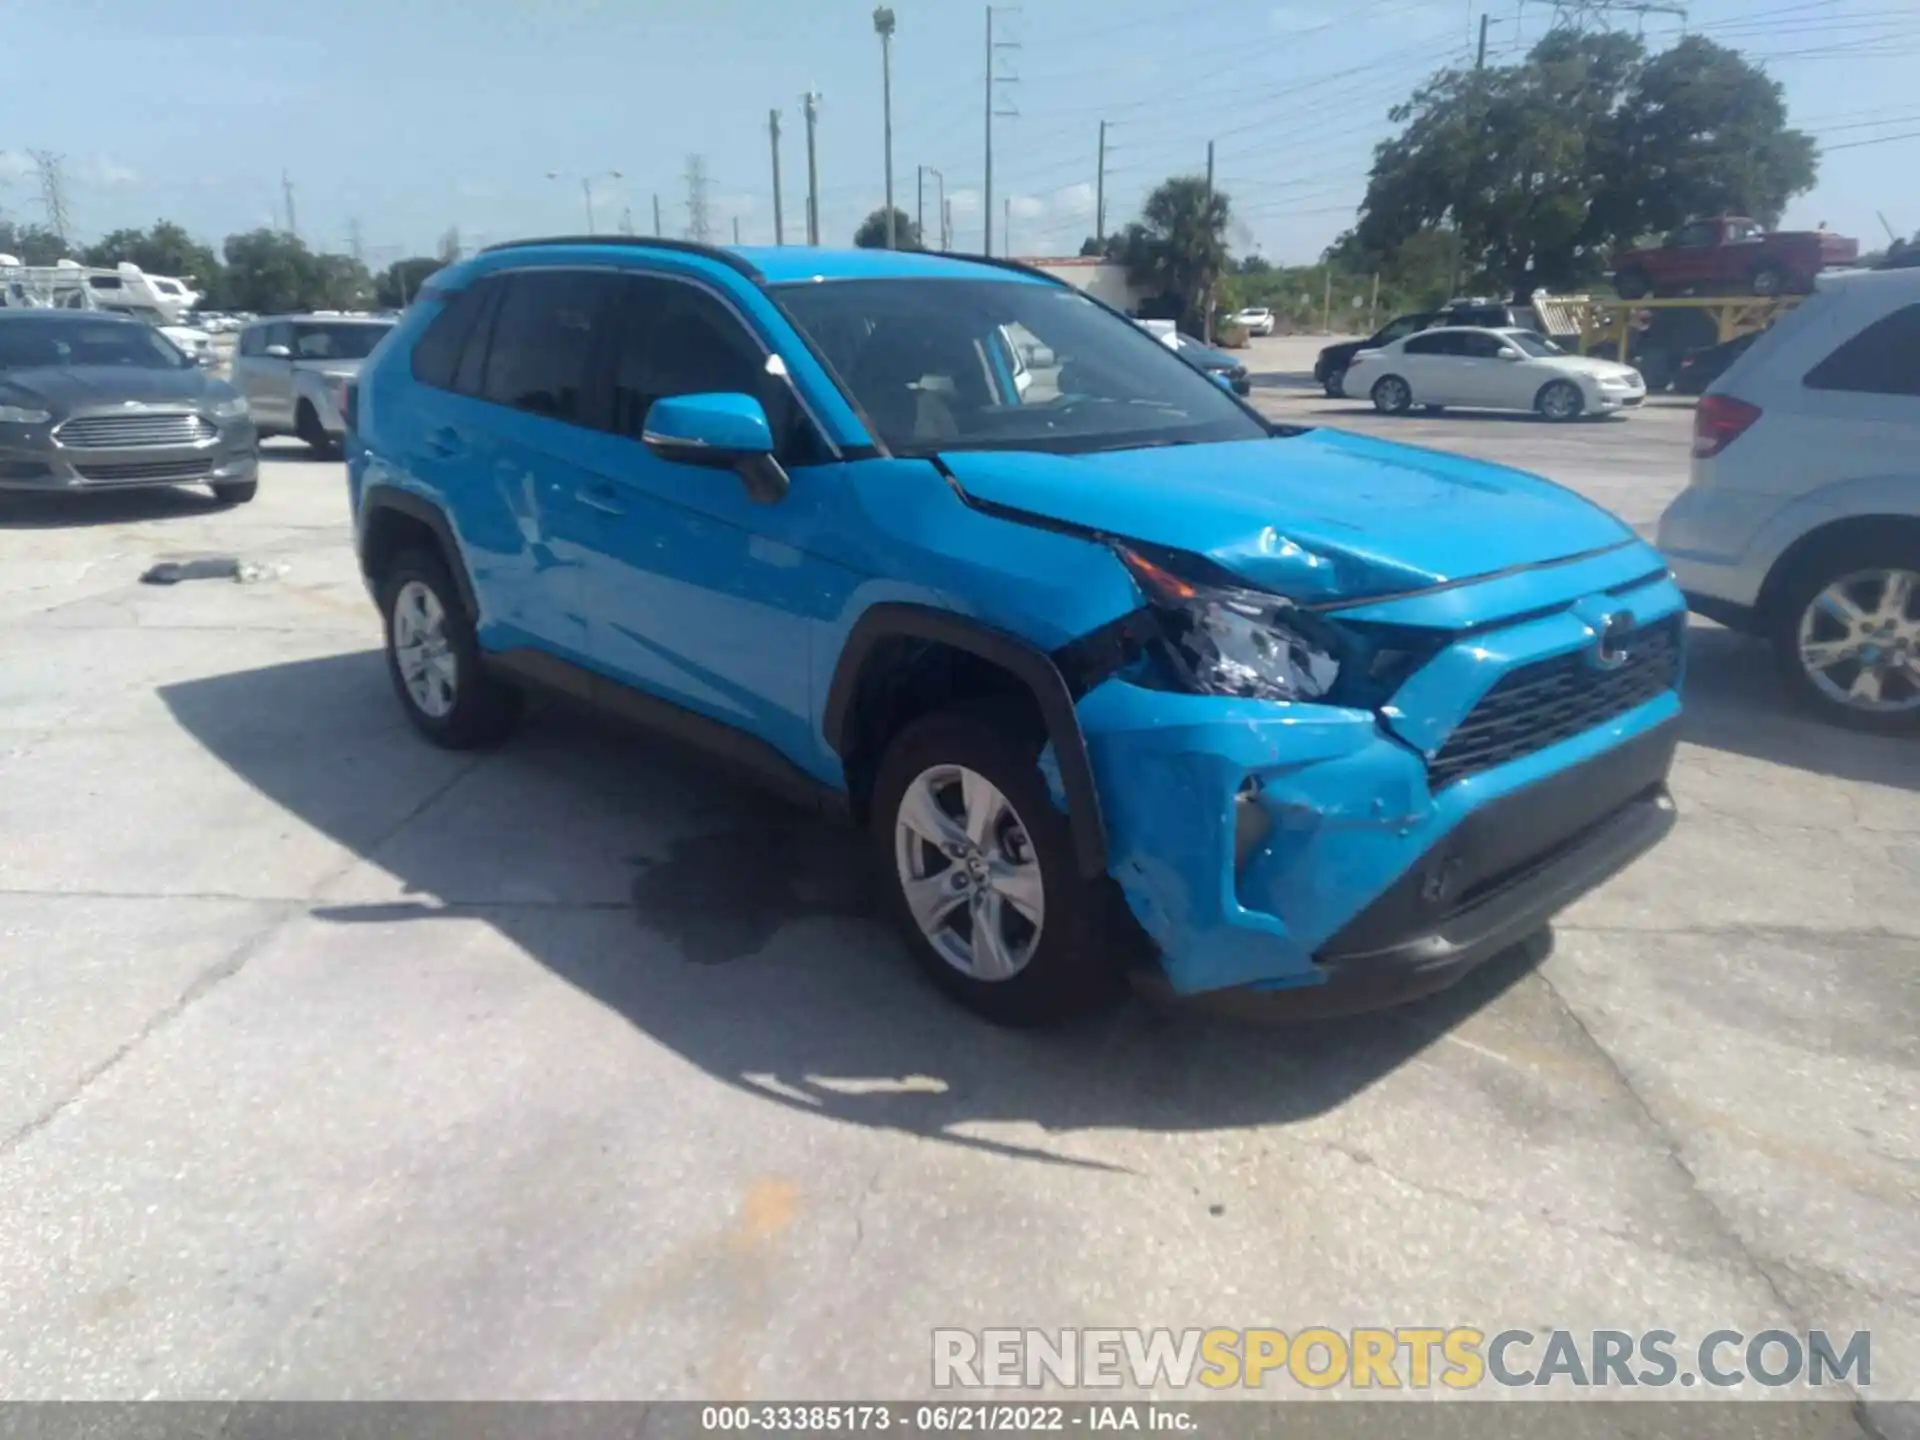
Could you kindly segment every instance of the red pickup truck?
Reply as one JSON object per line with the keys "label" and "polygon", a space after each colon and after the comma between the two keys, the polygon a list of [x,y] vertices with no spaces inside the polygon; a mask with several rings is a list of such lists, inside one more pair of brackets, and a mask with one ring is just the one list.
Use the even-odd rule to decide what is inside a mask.
{"label": "red pickup truck", "polygon": [[1687,293],[1743,293],[1764,296],[1811,291],[1815,274],[1825,267],[1849,264],[1859,258],[1858,241],[1825,232],[1768,232],[1757,222],[1744,217],[1721,217],[1691,222],[1670,235],[1661,247],[1626,252],[1615,258],[1614,281],[1617,294],[1626,299]]}

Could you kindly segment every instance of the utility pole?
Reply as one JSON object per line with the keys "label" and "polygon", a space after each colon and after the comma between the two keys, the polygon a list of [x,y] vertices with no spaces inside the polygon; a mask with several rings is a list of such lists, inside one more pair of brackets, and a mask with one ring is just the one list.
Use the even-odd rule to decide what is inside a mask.
{"label": "utility pole", "polygon": [[[939,241],[937,249],[944,251],[950,249],[950,211],[946,201],[944,189],[944,175],[942,171],[933,167],[926,167],[926,172],[935,177],[937,184],[936,213],[936,224],[939,231]],[[923,230],[921,243],[925,244],[925,235]]]}
{"label": "utility pole", "polygon": [[624,206],[620,222],[620,234],[627,236],[633,236],[635,232],[631,206]]}
{"label": "utility pole", "polygon": [[1475,68],[1477,72],[1484,69],[1487,48],[1490,16],[1483,12],[1479,21],[1478,43]]}
{"label": "utility pole", "polygon": [[1003,255],[1012,256],[1011,205],[1011,196],[1004,201],[1004,219],[1002,237]]}
{"label": "utility pole", "polygon": [[1108,121],[1102,120],[1099,125],[1097,152],[1096,183],[1095,238],[1100,249],[1104,252],[1104,184]]}
{"label": "utility pole", "polygon": [[64,157],[51,151],[40,150],[29,152],[29,156],[36,169],[41,186],[42,200],[48,227],[64,242],[71,243],[73,238],[64,177]]}
{"label": "utility pole", "polygon": [[709,207],[709,182],[704,155],[695,153],[687,157],[684,177],[688,193],[687,205],[688,213],[687,238],[702,243],[709,243],[713,235]]}
{"label": "utility pole", "polygon": [[291,237],[297,238],[298,234],[294,198],[294,186],[287,172],[283,171],[282,185],[287,223],[287,234]]}
{"label": "utility pole", "polygon": [[[1203,223],[1210,233],[1215,183],[1215,143],[1210,140],[1207,146],[1206,179],[1206,196]],[[1210,273],[1204,292],[1203,340],[1210,345],[1212,337],[1214,280]]]}
{"label": "utility pole", "polygon": [[893,155],[891,121],[890,42],[895,30],[895,16],[892,9],[880,5],[873,13],[874,29],[880,37],[883,63],[883,119],[885,154],[885,181],[886,245],[889,250],[897,248],[896,224],[893,183]]}
{"label": "utility pole", "polygon": [[811,246],[819,246],[819,225],[816,129],[820,96],[818,92],[810,90],[804,97],[807,143],[808,183],[807,214],[807,243]]}
{"label": "utility pole", "polygon": [[1325,268],[1323,308],[1323,334],[1331,335],[1332,331],[1330,322],[1331,304],[1331,265]]}
{"label": "utility pole", "polygon": [[652,195],[653,233],[654,237],[663,237],[664,233],[661,216],[660,200],[657,192]]}
{"label": "utility pole", "polygon": [[925,248],[924,203],[924,186],[925,166],[916,164],[916,212],[915,223],[920,245]]}
{"label": "utility pole", "polygon": [[953,233],[951,203],[943,197],[941,203],[942,243],[941,248],[943,252],[951,249]]}
{"label": "utility pole", "polygon": [[740,219],[736,214],[732,219],[733,244],[737,247],[742,243],[741,240]]}
{"label": "utility pole", "polygon": [[1379,274],[1376,270],[1372,277],[1371,290],[1369,299],[1367,329],[1365,333],[1371,335],[1375,329],[1375,320],[1379,290]]}
{"label": "utility pole", "polygon": [[774,238],[777,246],[784,245],[784,232],[782,208],[780,150],[780,113],[776,108],[769,111],[769,126],[772,166]]}
{"label": "utility pole", "polygon": [[997,72],[998,52],[1018,48],[1017,42],[995,41],[993,22],[996,8],[1007,9],[1014,7],[999,7],[989,4],[986,8],[985,154],[984,159],[983,228],[982,255],[992,256],[993,149],[993,122],[997,114],[1008,119],[1018,114],[1016,109],[997,109],[997,85],[1017,83],[1017,77],[1000,77]]}

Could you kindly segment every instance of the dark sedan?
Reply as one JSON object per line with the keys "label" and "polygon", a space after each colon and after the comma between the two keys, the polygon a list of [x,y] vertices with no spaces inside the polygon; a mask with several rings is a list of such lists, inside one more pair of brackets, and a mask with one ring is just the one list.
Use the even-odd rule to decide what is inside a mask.
{"label": "dark sedan", "polygon": [[0,490],[49,492],[203,483],[225,504],[251,501],[257,489],[258,438],[244,400],[231,386],[209,375],[153,328],[137,320],[92,312],[0,309]]}
{"label": "dark sedan", "polygon": [[1177,332],[1174,338],[1174,348],[1179,355],[1204,373],[1225,381],[1235,394],[1243,396],[1250,394],[1251,386],[1250,375],[1245,365],[1231,354],[1214,348],[1183,332]]}

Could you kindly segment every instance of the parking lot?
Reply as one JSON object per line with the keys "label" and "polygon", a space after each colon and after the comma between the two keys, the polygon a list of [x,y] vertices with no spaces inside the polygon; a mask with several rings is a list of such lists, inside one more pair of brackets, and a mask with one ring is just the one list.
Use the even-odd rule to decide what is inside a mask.
{"label": "parking lot", "polygon": [[[0,1335],[0,1395],[33,1397],[868,1397],[927,1393],[934,1326],[1476,1326],[1483,1329],[1872,1330],[1874,1401],[1920,1396],[1920,749],[1813,725],[1787,713],[1760,648],[1696,623],[1672,839],[1563,919],[1550,952],[1506,956],[1433,1000],[1370,1017],[1295,1025],[1136,1001],[1063,1033],[1005,1033],[971,1019],[924,986],[874,910],[861,839],[791,813],[667,751],[554,710],[497,754],[448,755],[415,739],[393,699],[351,550],[341,467],[272,444],[257,503],[228,511],[191,492],[0,501]],[[1650,528],[1685,476],[1690,409],[1663,397],[1629,418],[1561,427],[1496,415],[1389,418],[1322,396],[1303,373],[1320,341],[1265,340],[1246,353],[1263,410],[1534,468]],[[258,580],[141,585],[155,561],[217,553],[261,567]]]}

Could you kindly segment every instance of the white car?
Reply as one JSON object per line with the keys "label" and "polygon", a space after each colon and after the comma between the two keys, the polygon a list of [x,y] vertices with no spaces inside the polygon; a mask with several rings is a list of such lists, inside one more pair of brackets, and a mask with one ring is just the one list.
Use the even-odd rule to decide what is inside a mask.
{"label": "white car", "polygon": [[1346,397],[1369,397],[1380,412],[1399,415],[1418,405],[1433,410],[1448,407],[1533,411],[1551,421],[1566,422],[1586,415],[1614,413],[1644,403],[1646,384],[1637,370],[1617,362],[1571,354],[1534,330],[1449,326],[1417,332],[1378,348],[1360,350],[1350,360],[1342,381]]}
{"label": "white car", "polygon": [[1920,733],[1920,269],[1822,273],[1810,298],[1783,316],[1710,387],[1697,406],[1690,483],[1661,518],[1658,542],[1696,613],[1771,641],[1788,689],[1813,712],[1859,729]]}
{"label": "white car", "polygon": [[1233,323],[1239,325],[1251,335],[1258,336],[1271,336],[1275,328],[1275,316],[1269,307],[1249,307],[1241,310],[1232,316]]}

